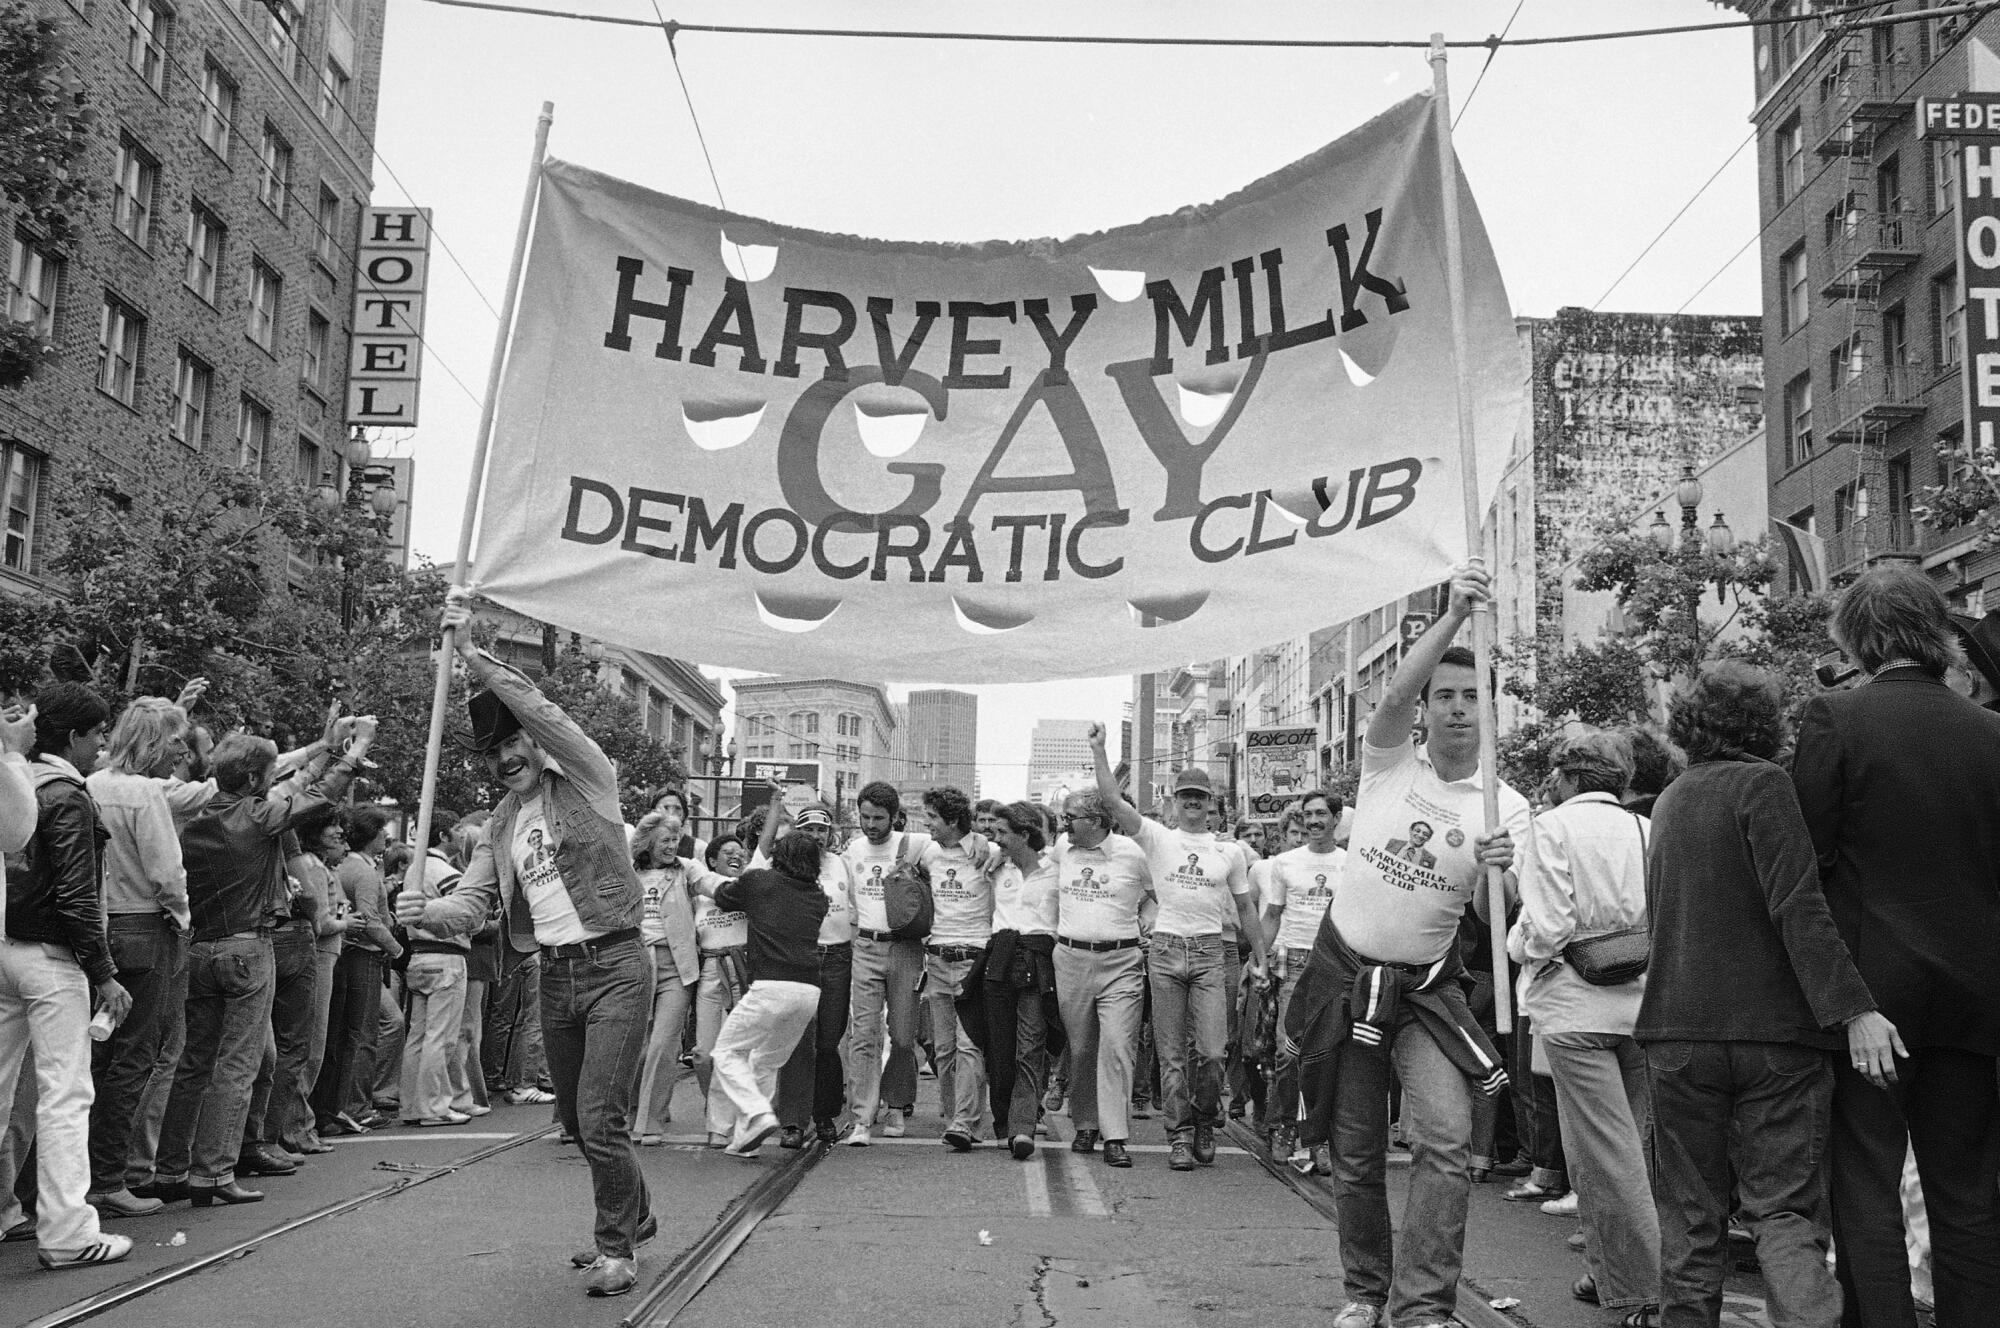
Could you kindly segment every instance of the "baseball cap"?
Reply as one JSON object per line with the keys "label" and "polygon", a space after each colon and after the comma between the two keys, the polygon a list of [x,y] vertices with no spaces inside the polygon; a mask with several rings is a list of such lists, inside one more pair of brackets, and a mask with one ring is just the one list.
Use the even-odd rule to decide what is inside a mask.
{"label": "baseball cap", "polygon": [[808,807],[797,813],[794,822],[795,829],[817,826],[830,828],[834,823],[828,813],[822,809],[814,807]]}
{"label": "baseball cap", "polygon": [[1173,791],[1176,795],[1185,792],[1198,792],[1213,796],[1213,787],[1208,773],[1199,767],[1191,766],[1182,770],[1175,779]]}

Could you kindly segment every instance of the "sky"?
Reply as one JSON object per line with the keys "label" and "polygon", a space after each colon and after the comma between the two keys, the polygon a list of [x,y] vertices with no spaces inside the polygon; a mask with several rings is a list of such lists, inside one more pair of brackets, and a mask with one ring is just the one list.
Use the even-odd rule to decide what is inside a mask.
{"label": "sky", "polygon": [[[676,41],[686,101],[663,33],[394,0],[388,10],[376,146],[375,202],[434,209],[420,426],[377,436],[378,451],[417,458],[413,546],[441,563],[452,557],[537,115],[544,99],[555,104],[549,154],[708,204],[785,222],[836,232],[927,240],[1019,239],[1099,229],[1215,199],[1307,154],[1432,82],[1423,50],[1346,51],[1042,45],[684,33]],[[1500,50],[1488,65],[1485,50],[1454,50],[1449,69],[1458,149],[1517,314],[1546,316],[1561,308],[1754,315],[1759,311],[1756,189],[1751,32],[1736,31]],[[1179,0],[925,4],[867,0],[672,0],[663,13],[683,23],[1036,33],[1399,40],[1482,39],[1513,22],[1510,38],[1714,22],[1737,16],[1709,0],[1566,1],[1257,0],[1222,7]],[[1119,719],[1129,678],[979,687],[981,782],[988,796],[1020,797],[1036,718]],[[562,0],[561,10],[652,19],[651,0]],[[1720,175],[1650,251],[1654,238],[1720,168]],[[698,627],[677,654],[702,659]],[[926,680],[889,678],[893,696]]]}

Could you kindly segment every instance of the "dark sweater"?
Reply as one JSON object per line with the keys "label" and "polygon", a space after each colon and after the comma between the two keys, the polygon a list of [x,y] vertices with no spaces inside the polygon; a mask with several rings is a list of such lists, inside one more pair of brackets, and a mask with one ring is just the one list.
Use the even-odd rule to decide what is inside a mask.
{"label": "dark sweater", "polygon": [[1653,948],[1635,1035],[1637,1041],[1749,1041],[1793,1043],[1827,1050],[1844,1045],[1845,1021],[1877,1007],[1837,933],[1821,888],[1814,848],[1790,778],[1771,762],[1745,758],[1696,764],[1659,796],[1652,822],[1647,894]]}
{"label": "dark sweater", "polygon": [[720,908],[747,914],[749,937],[748,952],[751,980],[795,982],[818,986],[820,982],[818,943],[819,928],[829,909],[829,900],[816,881],[802,881],[771,869],[752,869],[716,889],[715,900]]}

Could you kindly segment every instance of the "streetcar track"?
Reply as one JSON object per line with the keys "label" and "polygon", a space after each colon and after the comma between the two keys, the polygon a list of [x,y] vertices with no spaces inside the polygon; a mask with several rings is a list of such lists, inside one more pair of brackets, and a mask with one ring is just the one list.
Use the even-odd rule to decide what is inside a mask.
{"label": "streetcar track", "polygon": [[[1337,1207],[1329,1187],[1313,1177],[1301,1176],[1282,1160],[1273,1158],[1249,1127],[1241,1121],[1230,1120],[1225,1131],[1243,1150],[1251,1155],[1267,1173],[1311,1207],[1337,1229],[1339,1223]],[[1489,1302],[1494,1297],[1461,1273],[1459,1284],[1464,1293],[1459,1298],[1456,1316],[1468,1328],[1521,1328],[1531,1320],[1494,1309]]]}
{"label": "streetcar track", "polygon": [[633,1308],[619,1322],[618,1328],[665,1328],[726,1265],[733,1255],[774,1211],[789,1197],[815,1165],[830,1152],[832,1145],[815,1140],[760,1176],[730,1204],[712,1226],[672,1262],[646,1290]]}
{"label": "streetcar track", "polygon": [[317,1223],[397,1195],[462,1170],[555,1132],[560,1127],[553,1123],[537,1130],[516,1135],[439,1166],[403,1171],[395,1181],[359,1195],[330,1203],[205,1255],[155,1271],[140,1278],[57,1309],[24,1324],[20,1328],[67,1328],[135,1301],[151,1293],[215,1267],[246,1257],[267,1243]]}

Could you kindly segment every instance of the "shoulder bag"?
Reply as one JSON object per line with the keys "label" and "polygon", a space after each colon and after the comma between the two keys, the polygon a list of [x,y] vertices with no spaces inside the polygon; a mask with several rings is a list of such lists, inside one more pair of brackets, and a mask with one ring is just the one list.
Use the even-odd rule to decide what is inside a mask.
{"label": "shoulder bag", "polygon": [[[1647,972],[1650,955],[1649,927],[1642,926],[1630,928],[1571,942],[1564,948],[1563,957],[1583,980],[1593,986],[1619,986],[1636,980]],[[1643,819],[1634,813],[1642,848],[1642,865],[1646,858],[1646,838]]]}

